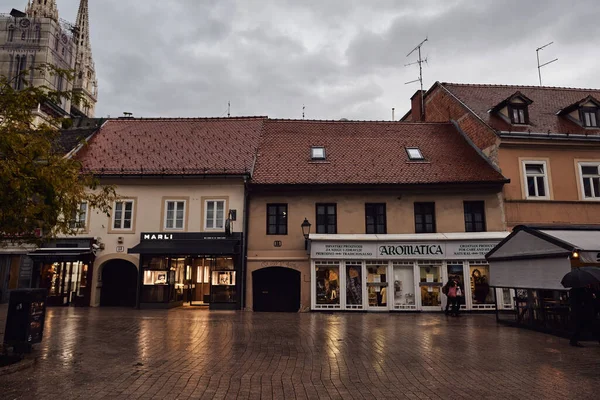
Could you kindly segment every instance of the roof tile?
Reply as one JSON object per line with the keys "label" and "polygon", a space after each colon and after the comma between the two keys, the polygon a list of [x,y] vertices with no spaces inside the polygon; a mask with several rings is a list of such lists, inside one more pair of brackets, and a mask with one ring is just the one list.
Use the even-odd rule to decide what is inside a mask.
{"label": "roof tile", "polygon": [[[265,126],[252,181],[258,184],[416,184],[486,182],[504,182],[504,177],[487,163],[463,138],[452,124],[347,121],[267,120]],[[310,157],[310,146],[325,146],[327,157],[326,161],[313,161]],[[409,161],[405,147],[419,147],[425,158],[424,162]]]}

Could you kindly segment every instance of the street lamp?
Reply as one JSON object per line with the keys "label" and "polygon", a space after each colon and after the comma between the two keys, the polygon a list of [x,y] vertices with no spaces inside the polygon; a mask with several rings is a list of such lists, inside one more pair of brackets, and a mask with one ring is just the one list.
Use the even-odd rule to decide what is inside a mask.
{"label": "street lamp", "polygon": [[301,225],[302,230],[304,238],[305,238],[305,250],[309,249],[308,248],[308,237],[309,239],[311,225],[309,221],[305,218]]}

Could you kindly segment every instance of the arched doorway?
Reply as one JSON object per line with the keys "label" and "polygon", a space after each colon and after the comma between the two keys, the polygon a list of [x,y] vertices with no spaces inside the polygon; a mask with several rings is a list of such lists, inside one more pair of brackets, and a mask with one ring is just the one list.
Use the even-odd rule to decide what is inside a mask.
{"label": "arched doorway", "polygon": [[119,259],[115,259],[106,262],[103,266],[101,271],[102,277],[102,284],[100,302],[100,306],[134,307],[136,303],[137,281],[137,269],[135,265],[128,261]]}
{"label": "arched doorway", "polygon": [[254,271],[252,272],[253,288],[253,311],[272,312],[297,312],[300,307],[301,275],[300,272],[289,268],[279,267],[270,267]]}

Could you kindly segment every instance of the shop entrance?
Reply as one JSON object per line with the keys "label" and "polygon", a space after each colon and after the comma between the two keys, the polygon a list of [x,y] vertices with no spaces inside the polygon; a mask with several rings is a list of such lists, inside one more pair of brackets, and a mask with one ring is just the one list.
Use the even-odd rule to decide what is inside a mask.
{"label": "shop entrance", "polygon": [[279,267],[270,267],[254,271],[252,272],[253,288],[253,307],[254,311],[265,312],[298,312],[300,305],[301,275],[300,272],[289,268]]}
{"label": "shop entrance", "polygon": [[101,306],[122,307],[134,307],[136,303],[137,279],[137,269],[135,265],[125,260],[115,259],[105,263],[102,268],[102,283],[100,303]]}

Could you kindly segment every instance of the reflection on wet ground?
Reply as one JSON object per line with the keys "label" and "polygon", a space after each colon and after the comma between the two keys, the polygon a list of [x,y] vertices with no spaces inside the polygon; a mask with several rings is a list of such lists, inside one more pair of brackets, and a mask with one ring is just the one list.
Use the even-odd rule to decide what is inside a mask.
{"label": "reflection on wet ground", "polygon": [[0,377],[0,397],[9,399],[134,398],[254,398],[258,399],[293,398],[359,398],[370,399],[393,398],[436,398],[449,399],[516,398],[521,399],[592,398],[598,386],[600,374],[600,345],[591,343],[587,349],[569,348],[567,340],[543,334],[496,325],[493,315],[466,315],[459,318],[450,318],[440,314],[325,314],[321,313],[277,314],[242,312],[219,312],[193,309],[151,310],[52,308],[48,312],[43,344],[37,346],[38,362],[34,368]]}

